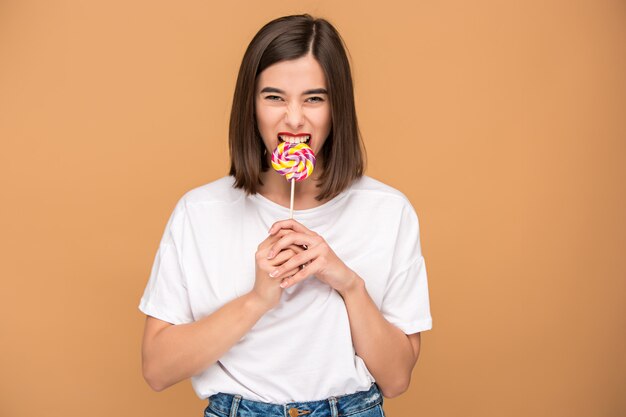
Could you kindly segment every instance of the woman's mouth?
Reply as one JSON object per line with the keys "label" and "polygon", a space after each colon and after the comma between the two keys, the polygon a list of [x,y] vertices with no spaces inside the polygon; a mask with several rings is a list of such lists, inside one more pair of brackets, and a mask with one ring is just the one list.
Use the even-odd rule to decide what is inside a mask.
{"label": "woman's mouth", "polygon": [[278,136],[279,141],[285,142],[293,144],[303,143],[307,143],[310,141],[311,135],[307,134],[292,135],[280,132]]}

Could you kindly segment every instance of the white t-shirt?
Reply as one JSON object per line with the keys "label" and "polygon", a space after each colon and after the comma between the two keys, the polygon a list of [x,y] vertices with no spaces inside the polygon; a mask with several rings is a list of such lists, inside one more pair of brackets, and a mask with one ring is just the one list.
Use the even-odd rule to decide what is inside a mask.
{"label": "white t-shirt", "polygon": [[[245,399],[275,403],[319,400],[369,389],[374,379],[361,358],[355,354],[346,307],[340,294],[312,276],[284,291],[278,306],[266,313],[251,330],[213,365],[192,378],[192,386],[202,400],[217,392],[243,395]],[[289,210],[258,194],[246,196],[244,190],[233,188],[234,178],[228,176],[189,191],[179,200],[166,226],[139,309],[146,314],[173,324],[191,323],[209,315],[230,301],[252,290],[255,280],[255,253],[258,245],[265,239],[272,224],[289,217]],[[331,201],[311,209],[294,211],[294,219],[322,236],[342,261],[365,281],[367,291],[385,318],[408,335],[432,328],[426,270],[420,247],[418,218],[408,199],[400,192],[365,175]]]}

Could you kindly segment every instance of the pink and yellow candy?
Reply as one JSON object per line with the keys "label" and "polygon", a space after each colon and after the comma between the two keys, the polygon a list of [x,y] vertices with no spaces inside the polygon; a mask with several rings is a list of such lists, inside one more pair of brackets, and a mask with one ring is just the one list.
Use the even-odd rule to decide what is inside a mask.
{"label": "pink and yellow candy", "polygon": [[281,142],[272,153],[271,162],[274,169],[280,174],[285,176],[288,181],[294,180],[299,181],[303,180],[312,174],[316,160],[314,153],[310,147],[304,143],[295,143]]}
{"label": "pink and yellow candy", "polygon": [[295,143],[281,142],[272,153],[271,162],[274,169],[288,180],[291,184],[290,211],[290,218],[293,218],[294,196],[294,192],[295,182],[303,180],[312,174],[316,160],[314,153],[310,147],[304,143]]}

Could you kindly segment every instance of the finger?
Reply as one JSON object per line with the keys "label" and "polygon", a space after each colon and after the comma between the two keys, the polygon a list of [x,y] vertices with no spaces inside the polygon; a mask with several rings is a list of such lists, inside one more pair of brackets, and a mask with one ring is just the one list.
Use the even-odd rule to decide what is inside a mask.
{"label": "finger", "polygon": [[281,229],[277,234],[269,236],[265,239],[258,245],[257,250],[261,250],[266,249],[269,247],[281,238],[290,233],[293,233],[293,230],[287,229]]}
{"label": "finger", "polygon": [[285,250],[289,249],[293,251],[297,254],[298,253],[300,253],[306,249],[302,247],[303,246],[293,244],[284,249]]}
{"label": "finger", "polygon": [[295,220],[290,219],[279,221],[274,223],[269,230],[268,234],[272,235],[280,230],[292,230],[299,233],[303,233],[311,235],[315,235],[316,233],[307,228],[303,225]]}
{"label": "finger", "polygon": [[301,268],[298,268],[294,269],[290,271],[289,270],[286,276],[289,277],[294,275],[301,270]]}
{"label": "finger", "polygon": [[300,246],[296,245],[291,245],[281,251],[273,258],[268,261],[271,266],[280,266],[292,257],[306,250]]}
{"label": "finger", "polygon": [[314,251],[305,251],[299,254],[292,257],[284,263],[279,266],[268,275],[273,278],[283,278],[289,275],[287,272],[293,270],[291,269],[300,268],[303,264],[305,267],[316,259],[317,255]]}
{"label": "finger", "polygon": [[293,275],[285,278],[281,281],[280,287],[284,289],[289,288],[304,280],[311,275],[316,274],[318,267],[318,262],[313,261]]}
{"label": "finger", "polygon": [[[264,263],[263,268],[272,271],[281,266],[291,259],[293,257],[305,251],[301,246],[295,245],[289,245],[289,246],[281,250],[271,259],[267,259],[264,255],[258,260],[263,263]],[[294,273],[300,270],[298,266],[292,268],[292,271],[288,272]]]}
{"label": "finger", "polygon": [[293,244],[301,246],[305,245],[308,249],[315,245],[314,244],[316,240],[313,236],[300,233],[294,232],[286,235],[279,240],[273,244],[268,253],[268,259],[270,259],[283,249]]}
{"label": "finger", "polygon": [[[293,257],[297,255],[300,252],[297,252],[289,248],[284,250],[283,250],[276,255],[273,259],[269,260],[268,261],[270,266],[277,267],[282,265],[285,263]],[[301,249],[300,247],[300,251],[304,251]]]}
{"label": "finger", "polygon": [[290,245],[282,250],[270,260],[272,265],[277,265],[281,264],[290,258],[304,251],[305,249],[298,245]]}

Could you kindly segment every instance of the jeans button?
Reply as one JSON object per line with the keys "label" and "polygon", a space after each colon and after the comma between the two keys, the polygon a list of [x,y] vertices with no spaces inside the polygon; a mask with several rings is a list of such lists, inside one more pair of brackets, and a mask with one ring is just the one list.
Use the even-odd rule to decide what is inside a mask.
{"label": "jeans button", "polygon": [[290,408],[288,411],[289,415],[292,417],[298,417],[299,413],[298,409],[296,408]]}

